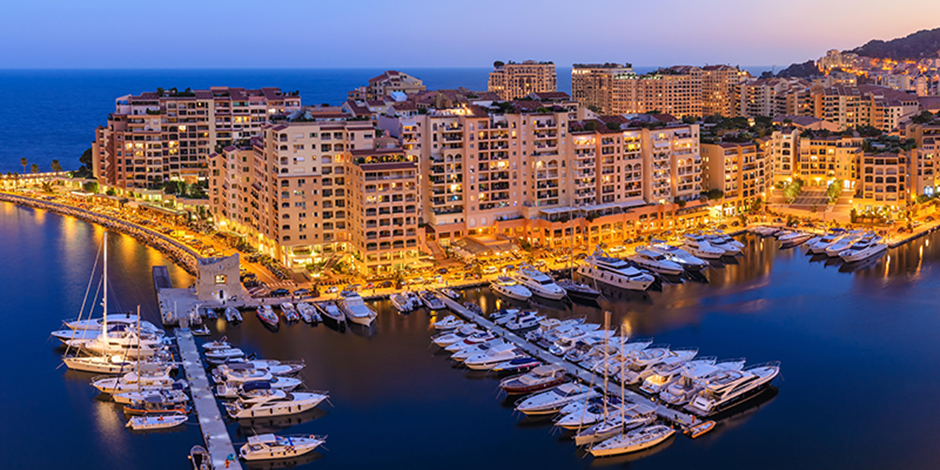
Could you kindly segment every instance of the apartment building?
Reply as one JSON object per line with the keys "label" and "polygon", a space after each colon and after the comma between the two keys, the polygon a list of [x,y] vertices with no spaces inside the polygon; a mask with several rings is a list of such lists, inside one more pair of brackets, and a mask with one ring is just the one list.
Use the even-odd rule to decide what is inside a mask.
{"label": "apartment building", "polygon": [[722,210],[725,216],[735,215],[737,210],[747,206],[757,199],[766,200],[766,192],[773,179],[772,166],[766,163],[764,153],[758,151],[757,143],[752,142],[722,142],[711,144],[702,144],[701,148],[706,186],[709,190],[721,190],[724,195]]}
{"label": "apartment building", "polygon": [[488,91],[497,93],[501,100],[511,100],[521,98],[533,92],[553,92],[557,90],[557,78],[555,65],[551,62],[538,62],[531,60],[527,60],[520,63],[505,63],[498,61],[494,64],[494,70],[489,74]]}
{"label": "apartment building", "polygon": [[[351,248],[362,265],[359,271],[377,275],[388,275],[404,268],[418,259],[419,249],[419,176],[417,162],[400,148],[353,149],[346,163],[347,185]],[[324,224],[331,219],[324,218]]]}
{"label": "apartment building", "polygon": [[423,92],[427,89],[422,80],[403,72],[392,70],[383,72],[381,75],[368,79],[368,85],[357,88],[348,93],[348,98],[353,101],[372,102],[380,101],[394,93],[406,95],[411,95]]}
{"label": "apartment building", "polygon": [[858,176],[858,162],[863,152],[863,138],[856,136],[836,136],[809,131],[805,131],[800,135],[799,146],[799,160],[797,174],[807,185],[818,186],[826,188],[835,180],[842,180],[843,190],[851,190],[855,189]]}
{"label": "apartment building", "polygon": [[589,108],[600,114],[619,114],[637,112],[624,105],[637,100],[632,96],[624,96],[633,88],[624,80],[631,80],[630,84],[635,83],[636,75],[631,64],[604,63],[606,64],[574,64],[572,71],[572,98],[579,102],[582,106]]}
{"label": "apartment building", "polygon": [[276,88],[249,90],[241,88],[213,87],[207,90],[163,90],[119,97],[115,101],[115,111],[109,115],[107,125],[97,128],[93,147],[93,173],[101,184],[126,189],[140,189],[156,187],[169,180],[183,180],[191,182],[207,177],[207,156],[233,143],[257,135],[272,115],[294,112],[300,109],[300,96],[295,93],[286,93]]}
{"label": "apartment building", "polygon": [[703,115],[702,87],[702,69],[692,66],[675,66],[643,76],[638,82],[640,89],[637,93],[638,98],[637,111],[647,113],[656,111],[678,117],[692,116],[698,117]]}
{"label": "apartment building", "polygon": [[940,192],[940,183],[938,171],[940,167],[940,151],[940,122],[936,121],[929,124],[914,124],[907,132],[908,137],[915,139],[919,152],[915,167],[911,168],[912,190],[916,195],[925,195],[932,196]]}
{"label": "apartment building", "polygon": [[800,130],[792,127],[774,131],[760,141],[760,146],[767,166],[773,166],[773,183],[782,182],[790,182],[795,177],[799,177]]}
{"label": "apartment building", "polygon": [[909,164],[917,158],[917,149],[912,151],[896,153],[864,153],[859,160],[860,179],[853,202],[854,207],[858,210],[865,211],[880,208],[888,210],[898,210],[906,206],[911,193],[909,169]]}
{"label": "apartment building", "polygon": [[751,74],[729,65],[709,65],[702,68],[702,114],[708,116],[719,114],[725,117],[736,117],[740,115],[739,105],[740,85]]}
{"label": "apartment building", "polygon": [[361,245],[352,245],[353,214],[350,210],[350,161],[354,151],[373,149],[377,141],[371,121],[343,121],[314,112],[306,111],[293,119],[285,118],[264,126],[261,136],[252,140],[251,150],[231,146],[210,158],[210,208],[220,227],[245,235],[250,243],[290,268],[322,261],[331,253],[361,249]]}
{"label": "apartment building", "polygon": [[815,116],[837,124],[840,130],[862,126],[872,126],[884,132],[892,132],[898,130],[903,120],[919,111],[919,102],[916,96],[888,88],[873,85],[845,86],[840,85],[822,88],[814,88],[813,93]]}

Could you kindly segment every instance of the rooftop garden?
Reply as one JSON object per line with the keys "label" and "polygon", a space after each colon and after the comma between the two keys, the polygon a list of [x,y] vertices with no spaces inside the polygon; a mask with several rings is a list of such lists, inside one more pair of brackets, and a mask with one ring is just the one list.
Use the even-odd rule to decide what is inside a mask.
{"label": "rooftop garden", "polygon": [[917,148],[915,139],[902,139],[898,136],[883,135],[879,137],[866,139],[863,144],[863,149],[866,154],[899,153]]}

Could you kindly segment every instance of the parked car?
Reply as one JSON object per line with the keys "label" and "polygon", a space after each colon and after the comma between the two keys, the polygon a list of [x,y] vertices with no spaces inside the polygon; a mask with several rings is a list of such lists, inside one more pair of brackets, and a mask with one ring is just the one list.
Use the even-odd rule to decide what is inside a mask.
{"label": "parked car", "polygon": [[286,289],[282,288],[274,290],[270,294],[271,296],[276,297],[280,297],[285,296],[290,294],[290,291]]}
{"label": "parked car", "polygon": [[486,275],[498,273],[497,272],[498,270],[496,266],[494,266],[490,265],[483,268],[483,274],[488,274]]}
{"label": "parked car", "polygon": [[448,269],[446,268],[441,268],[436,271],[440,274],[446,274],[448,273]]}
{"label": "parked car", "polygon": [[325,292],[330,294],[335,293],[337,293],[339,290],[337,286],[329,286],[325,291]]}
{"label": "parked car", "polygon": [[545,266],[546,265],[546,261],[542,259],[538,259],[540,260],[536,260],[533,264],[533,266],[537,268],[541,268]]}

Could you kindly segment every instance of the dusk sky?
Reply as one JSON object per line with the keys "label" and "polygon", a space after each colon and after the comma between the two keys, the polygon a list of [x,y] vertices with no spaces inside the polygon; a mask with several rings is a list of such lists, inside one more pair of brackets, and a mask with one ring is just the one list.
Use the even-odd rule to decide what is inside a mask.
{"label": "dusk sky", "polygon": [[158,2],[115,1],[33,0],[6,3],[0,19],[0,68],[318,68],[351,67],[488,67],[495,60],[551,60],[564,67],[574,62],[625,61],[638,65],[729,63],[736,65],[785,65],[817,58],[830,48],[849,49],[875,38],[889,39],[940,26],[940,0],[898,0],[888,3],[865,0],[794,0],[779,2],[744,0],[674,0],[670,2],[599,0],[587,2],[547,0],[455,2],[446,0],[368,1],[189,1],[169,0]]}

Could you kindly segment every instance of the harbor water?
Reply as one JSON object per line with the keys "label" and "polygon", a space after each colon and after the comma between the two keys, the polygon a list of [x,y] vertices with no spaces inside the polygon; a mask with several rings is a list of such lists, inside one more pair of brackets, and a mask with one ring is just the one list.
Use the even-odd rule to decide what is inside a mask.
{"label": "harbor water", "polygon": [[[608,291],[598,307],[543,302],[539,309],[550,315],[587,314],[591,321],[602,321],[604,308],[635,337],[647,336],[676,347],[698,347],[702,356],[746,357],[749,363],[780,360],[782,369],[771,390],[719,423],[714,431],[694,441],[680,435],[647,453],[614,460],[592,460],[574,447],[568,435],[554,431],[549,420],[524,419],[497,390],[497,381],[490,376],[452,366],[445,354],[430,346],[427,311],[398,316],[386,301],[373,304],[380,314],[372,331],[353,327],[344,332],[300,323],[269,331],[249,312],[240,326],[210,321],[213,333],[265,358],[307,361],[303,376],[309,389],[329,390],[332,404],[289,420],[229,423],[233,441],[239,443],[255,432],[328,435],[326,449],[296,464],[299,468],[449,468],[580,468],[606,466],[648,469],[936,468],[938,454],[933,439],[940,434],[940,351],[935,346],[940,324],[937,294],[940,282],[940,237],[934,234],[888,252],[887,256],[857,271],[805,255],[802,249],[780,249],[776,240],[746,237],[747,251],[731,264],[707,269],[707,282],[686,282],[643,294]],[[0,421],[0,467],[7,469],[57,468],[90,469],[185,469],[188,449],[203,440],[193,423],[174,431],[145,434],[128,432],[120,407],[100,397],[89,384],[90,375],[70,372],[59,366],[61,351],[48,333],[79,313],[103,229],[47,212],[0,203],[0,290],[3,294],[0,352],[5,360],[7,378],[0,389],[5,418]],[[150,266],[171,263],[158,252],[122,235],[110,236],[111,304],[128,311],[140,305],[145,319],[158,323]],[[507,304],[483,288],[463,292],[489,311]],[[174,286],[187,286],[193,280],[179,268],[169,266]]]}

